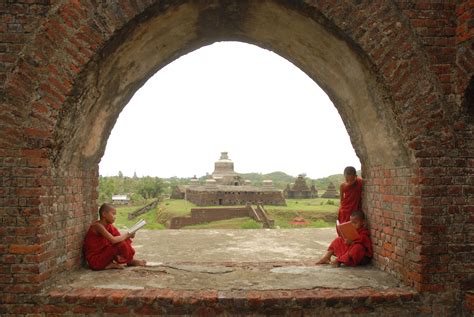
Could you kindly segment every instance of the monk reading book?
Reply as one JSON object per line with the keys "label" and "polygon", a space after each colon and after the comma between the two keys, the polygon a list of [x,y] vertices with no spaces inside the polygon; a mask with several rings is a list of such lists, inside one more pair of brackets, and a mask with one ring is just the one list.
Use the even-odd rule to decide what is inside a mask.
{"label": "monk reading book", "polygon": [[340,205],[338,215],[338,219],[340,223],[349,222],[351,213],[355,210],[360,210],[361,206],[362,183],[362,179],[357,176],[356,170],[353,166],[349,166],[344,169],[345,182],[340,185]]}
{"label": "monk reading book", "polygon": [[339,235],[345,239],[353,240],[353,241],[358,239],[361,237],[360,236],[354,224],[350,221],[340,224],[337,220],[337,223],[336,228]]}
{"label": "monk reading book", "polygon": [[[360,211],[354,211],[350,217],[350,221],[355,229],[359,237],[354,239],[355,240],[345,238],[340,236],[333,240],[329,247],[327,253],[315,264],[327,264],[331,263],[332,265],[337,267],[343,264],[347,266],[353,266],[367,264],[373,256],[372,242],[369,236],[369,232],[365,225],[365,215]],[[333,255],[337,258],[330,260]]]}
{"label": "monk reading book", "polygon": [[84,250],[85,256],[90,268],[94,270],[111,269],[123,269],[124,265],[133,266],[145,266],[147,261],[134,259],[135,251],[132,246],[132,239],[135,235],[135,232],[128,232],[121,234],[113,225],[115,218],[116,212],[115,208],[107,204],[103,204],[99,210],[99,219],[92,223],[86,235],[84,243]]}

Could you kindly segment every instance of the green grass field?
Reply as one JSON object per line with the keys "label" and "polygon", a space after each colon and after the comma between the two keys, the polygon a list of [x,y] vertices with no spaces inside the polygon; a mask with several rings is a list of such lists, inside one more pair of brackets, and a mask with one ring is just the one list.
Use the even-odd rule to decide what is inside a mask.
{"label": "green grass field", "polygon": [[143,229],[149,229],[153,230],[160,229],[165,229],[165,226],[157,221],[157,209],[150,210],[146,213],[141,215],[134,219],[128,221],[128,213],[132,212],[146,205],[139,205],[135,206],[116,206],[117,213],[115,222],[115,226],[120,229],[128,228],[132,226],[140,219],[144,219],[147,223]]}
{"label": "green grass field", "polygon": [[[317,228],[335,226],[335,221],[339,203],[339,199],[332,199],[317,198],[313,199],[286,199],[287,206],[265,206],[270,218],[275,220],[275,226],[281,228],[306,228],[310,227]],[[116,226],[119,228],[130,227],[140,219],[144,219],[148,222],[144,229],[165,229],[165,223],[173,217],[189,215],[191,209],[198,206],[184,200],[175,200],[172,199],[164,201],[154,209],[132,220],[128,220],[128,214],[144,206],[118,206],[117,211]],[[252,229],[261,228],[261,224],[257,223],[253,219],[245,217],[200,224],[184,227],[191,229]],[[291,223],[295,217],[302,217],[310,224],[300,225],[293,225]],[[223,206],[208,206],[217,208]]]}

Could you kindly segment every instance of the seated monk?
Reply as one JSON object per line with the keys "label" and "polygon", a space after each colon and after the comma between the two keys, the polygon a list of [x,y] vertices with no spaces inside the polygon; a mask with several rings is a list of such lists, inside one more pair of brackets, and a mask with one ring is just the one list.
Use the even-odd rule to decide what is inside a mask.
{"label": "seated monk", "polygon": [[[327,252],[316,264],[327,264],[331,263],[333,266],[337,267],[343,264],[346,266],[354,266],[367,264],[373,256],[372,242],[369,236],[369,232],[365,225],[365,217],[363,212],[359,211],[353,211],[350,217],[351,223],[355,226],[360,236],[358,239],[354,241],[340,237],[335,238],[330,245]],[[333,255],[337,258],[330,260]]]}
{"label": "seated monk", "polygon": [[121,234],[113,225],[115,218],[116,212],[115,208],[108,204],[103,204],[99,210],[99,219],[92,223],[85,237],[84,246],[85,257],[91,269],[95,270],[112,269],[123,269],[124,265],[133,266],[145,266],[147,261],[134,259],[135,251],[131,245],[131,238],[134,238],[134,234],[125,233]]}

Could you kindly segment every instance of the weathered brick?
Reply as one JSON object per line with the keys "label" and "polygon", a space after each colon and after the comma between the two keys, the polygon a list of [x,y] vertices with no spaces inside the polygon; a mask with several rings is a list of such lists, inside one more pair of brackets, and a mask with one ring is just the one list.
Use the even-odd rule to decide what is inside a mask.
{"label": "weathered brick", "polygon": [[[474,218],[471,213],[474,202],[472,182],[465,176],[472,174],[473,162],[472,119],[463,108],[462,101],[474,68],[472,40],[474,36],[472,1],[392,1],[380,2],[323,1],[308,2],[303,5],[285,4],[306,19],[320,17],[340,39],[348,43],[368,66],[367,74],[375,73],[372,79],[383,87],[379,117],[393,116],[396,128],[389,132],[397,135],[401,147],[409,152],[409,165],[398,169],[391,166],[367,166],[364,206],[376,248],[375,265],[389,271],[406,283],[426,292],[438,292],[438,286],[445,282],[444,293],[450,293],[452,298],[463,298],[457,287],[472,271],[458,255],[450,257],[454,271],[445,271],[444,265],[411,267],[410,259],[435,263],[441,256],[433,250],[438,248],[451,255],[461,248],[457,244],[472,244],[474,237],[468,229]],[[66,4],[56,4],[43,0],[28,0],[0,5],[0,96],[5,96],[7,103],[0,107],[0,157],[7,158],[1,162],[0,206],[25,210],[21,217],[5,217],[2,224],[15,228],[11,236],[0,233],[7,246],[2,259],[9,270],[14,264],[47,263],[56,257],[68,259],[59,270],[77,267],[78,245],[68,243],[39,254],[36,242],[47,244],[68,235],[74,240],[83,239],[84,229],[76,230],[95,216],[95,207],[97,178],[67,165],[65,175],[54,175],[57,171],[50,160],[64,144],[55,139],[62,132],[51,130],[58,128],[58,116],[66,116],[73,105],[66,100],[80,96],[80,84],[93,63],[105,63],[110,43],[116,45],[116,38],[127,42],[128,31],[140,26],[133,17],[140,16],[140,23],[144,24],[158,14],[158,9],[174,14],[173,4],[166,2],[158,6],[146,1],[130,1],[94,7],[92,2],[71,1]],[[280,43],[282,47],[295,47],[277,32],[265,32],[275,36],[275,40],[248,38],[259,43]],[[36,234],[27,227],[52,227],[62,220],[67,226],[49,234]],[[365,153],[357,135],[350,134],[364,162],[380,153]],[[446,310],[432,301],[421,312],[443,315]],[[257,307],[266,307],[272,300],[257,296],[250,301]],[[244,22],[249,13],[238,13],[235,21]],[[121,305],[125,299],[117,295],[111,301]],[[302,314],[305,309],[295,308],[285,313]],[[368,308],[361,304],[353,312],[363,312]],[[57,214],[49,220],[44,216],[52,212]],[[449,240],[449,244],[438,246],[442,240]],[[66,223],[68,216],[78,223]],[[10,288],[17,293],[24,286]],[[360,126],[368,123],[357,118]],[[32,266],[25,266],[24,276]],[[98,170],[93,165],[84,169]],[[278,18],[270,29],[277,27]],[[132,311],[128,309],[120,313],[127,314]],[[92,201],[86,205],[80,205],[84,201]],[[208,300],[214,304],[213,294]],[[219,38],[226,39],[225,31]],[[143,312],[152,307],[144,306]]]}

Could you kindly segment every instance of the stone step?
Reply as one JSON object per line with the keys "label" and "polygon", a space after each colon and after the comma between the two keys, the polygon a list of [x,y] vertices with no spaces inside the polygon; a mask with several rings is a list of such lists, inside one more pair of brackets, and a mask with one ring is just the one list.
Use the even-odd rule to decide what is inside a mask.
{"label": "stone step", "polygon": [[[278,290],[254,291],[232,290],[228,291],[206,290],[195,291],[162,289],[146,289],[140,290],[120,289],[79,288],[74,290],[54,289],[42,295],[39,306],[31,307],[34,313],[43,313],[59,315],[81,314],[114,316],[121,315],[199,315],[203,316],[232,315],[279,315],[302,316],[329,316],[352,315],[375,316],[402,316],[419,314],[421,305],[418,292],[403,288],[395,288],[383,290],[377,290],[369,288],[350,289]],[[10,313],[17,313],[13,306]],[[25,306],[19,307],[24,310]]]}

